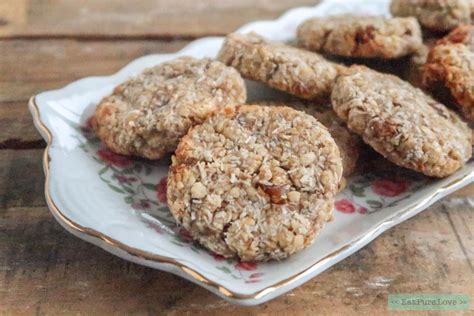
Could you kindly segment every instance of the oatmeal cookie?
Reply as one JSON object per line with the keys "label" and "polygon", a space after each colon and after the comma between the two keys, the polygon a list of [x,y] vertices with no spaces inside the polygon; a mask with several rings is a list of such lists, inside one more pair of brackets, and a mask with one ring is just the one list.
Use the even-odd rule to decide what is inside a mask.
{"label": "oatmeal cookie", "polygon": [[331,220],[334,198],[342,172],[342,162],[337,146],[325,127],[319,123],[314,117],[287,107],[270,107],[254,105],[246,105],[227,109],[216,113],[203,123],[192,128],[179,144],[169,172],[167,196],[169,207],[177,222],[190,232],[193,238],[212,251],[226,257],[236,256],[245,261],[282,259],[308,246],[319,232],[325,222]]}
{"label": "oatmeal cookie", "polygon": [[351,57],[376,58],[389,59],[398,58],[412,54],[422,42],[421,31],[418,23],[415,18],[389,18],[370,16],[338,15],[332,16],[312,18],[305,21],[297,28],[297,36],[299,45],[309,50],[327,53],[340,56]]}
{"label": "oatmeal cookie", "polygon": [[465,118],[471,122],[474,122],[474,25],[465,25],[457,28],[444,38],[437,42],[428,55],[427,62],[423,67],[423,79],[424,85],[432,90],[437,94],[441,91],[446,91],[445,94],[449,95],[449,100],[460,108]]}
{"label": "oatmeal cookie", "polygon": [[268,42],[263,38],[254,33],[244,34],[233,33],[227,36],[224,44],[217,58],[228,65],[236,68],[244,78],[263,82],[276,89],[281,90],[305,99],[328,99],[338,71],[338,67],[342,67],[328,61],[322,56],[283,44]]}
{"label": "oatmeal cookie", "polygon": [[244,82],[236,70],[226,66],[220,62],[207,59],[197,59],[189,57],[182,57],[150,68],[116,87],[111,95],[104,98],[97,106],[92,125],[98,137],[114,152],[125,155],[134,155],[157,160],[166,154],[174,151],[181,137],[185,135],[189,128],[195,124],[202,122],[212,111],[227,106],[244,103],[246,99],[246,91]]}
{"label": "oatmeal cookie", "polygon": [[471,9],[474,5],[474,0],[392,0],[390,8],[391,13],[395,16],[399,16],[404,17],[413,16],[417,18],[421,25],[430,30],[439,32],[448,31],[462,24],[467,24],[471,23]]}
{"label": "oatmeal cookie", "polygon": [[392,75],[378,73],[365,67],[354,66],[345,74],[338,77],[331,98],[333,107],[339,117],[347,123],[349,129],[362,136],[363,140],[378,152],[395,164],[435,177],[444,177],[450,175],[463,166],[466,161],[471,157],[471,132],[465,123],[453,112],[418,89]]}
{"label": "oatmeal cookie", "polygon": [[[291,101],[280,102],[274,101],[262,101],[258,102],[259,105],[274,106],[287,106],[306,113],[313,116],[326,127],[338,146],[341,155],[343,166],[343,176],[346,178],[352,175],[356,169],[358,159],[362,150],[362,143],[359,136],[348,130],[345,124],[336,114],[330,105],[323,105],[308,101],[291,100]],[[345,187],[343,182],[341,189]]]}

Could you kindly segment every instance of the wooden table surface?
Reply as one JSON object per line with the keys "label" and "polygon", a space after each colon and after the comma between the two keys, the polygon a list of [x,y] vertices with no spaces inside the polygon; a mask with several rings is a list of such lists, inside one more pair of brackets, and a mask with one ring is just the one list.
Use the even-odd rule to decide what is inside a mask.
{"label": "wooden table surface", "polygon": [[386,232],[369,245],[302,286],[268,303],[255,307],[240,307],[229,304],[203,289],[174,275],[129,263],[70,235],[56,223],[46,207],[43,192],[44,181],[41,158],[45,144],[34,128],[27,106],[28,97],[41,91],[60,87],[73,80],[86,76],[112,74],[132,60],[145,54],[174,52],[195,38],[210,35],[222,35],[249,21],[275,18],[290,7],[315,4],[315,0],[243,0],[235,1],[201,0],[78,1],[70,0],[0,0],[0,314],[33,314],[42,315],[59,314],[206,314],[324,314],[345,315],[386,313],[388,293],[467,293],[474,297],[474,215],[469,196],[474,196],[474,186],[468,187],[443,200],[419,215]]}

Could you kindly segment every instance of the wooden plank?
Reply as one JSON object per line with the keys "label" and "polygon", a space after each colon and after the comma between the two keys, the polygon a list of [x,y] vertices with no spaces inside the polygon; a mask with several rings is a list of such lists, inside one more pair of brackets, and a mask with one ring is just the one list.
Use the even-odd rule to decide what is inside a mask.
{"label": "wooden plank", "polygon": [[44,193],[44,178],[42,166],[42,161],[43,149],[31,150],[0,150],[0,210],[8,207],[25,206],[45,206]]}
{"label": "wooden plank", "polygon": [[[30,96],[45,90],[59,88],[72,81],[87,76],[112,74],[136,58],[144,55],[156,53],[168,53],[176,51],[186,45],[188,41],[175,41],[171,42],[146,40],[142,41],[87,41],[65,40],[38,40],[34,41],[18,40],[0,41],[0,50],[2,54],[0,61],[0,112],[0,149],[37,148],[44,146],[42,139],[35,129],[27,107],[27,103]],[[18,56],[21,56],[21,65],[18,64]]]}
{"label": "wooden plank", "polygon": [[112,0],[90,1],[51,0],[43,1],[11,0],[3,0],[0,4],[0,38],[69,37],[81,38],[85,37],[118,38],[130,37],[155,38],[196,37],[210,35],[225,34],[248,22],[256,20],[274,19],[290,8],[301,6],[311,6],[316,4],[318,0],[282,0],[278,1],[258,0],[225,1],[213,0],[203,0],[199,1],[189,0],[180,1],[166,0],[156,1],[152,0],[120,1]]}
{"label": "wooden plank", "polygon": [[[387,314],[387,297],[389,293],[465,293],[474,296],[474,276],[445,213],[445,209],[439,204],[427,211],[395,227],[358,252],[302,286],[268,303],[254,307],[239,307],[227,303],[205,290],[174,275],[128,263],[66,233],[55,221],[45,208],[11,208],[0,211],[0,302],[0,314],[38,314],[42,315],[71,313],[100,315],[119,314],[178,314],[212,315],[305,314],[338,315]],[[472,208],[463,206],[451,211],[470,221],[465,224],[473,228]]]}
{"label": "wooden plank", "polygon": [[149,40],[131,41],[124,40],[110,41],[47,40],[37,40],[33,41],[21,40],[13,40],[11,41],[0,41],[0,50],[2,54],[0,61],[0,102],[26,101],[32,95],[47,89],[58,88],[74,80],[87,76],[112,74],[136,58],[144,55],[156,53],[167,53],[174,52],[185,46],[189,41],[153,41]]}
{"label": "wooden plank", "polygon": [[27,106],[27,101],[20,101],[18,102],[0,102],[0,149],[22,149],[41,148],[45,147],[45,143],[35,128],[33,122],[32,117],[29,112]]}

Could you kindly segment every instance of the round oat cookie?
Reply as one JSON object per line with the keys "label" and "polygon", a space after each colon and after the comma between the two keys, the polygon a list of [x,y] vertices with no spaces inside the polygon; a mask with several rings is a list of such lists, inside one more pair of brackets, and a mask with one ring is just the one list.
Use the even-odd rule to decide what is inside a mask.
{"label": "round oat cookie", "polygon": [[463,166],[466,161],[471,157],[471,132],[467,125],[453,112],[418,89],[392,75],[378,73],[365,67],[356,66],[350,68],[347,73],[338,77],[331,97],[333,106],[338,116],[346,122],[349,129],[362,136],[363,140],[378,152],[395,164],[435,177],[444,177],[450,175]]}
{"label": "round oat cookie", "polygon": [[320,55],[306,51],[280,43],[269,42],[255,33],[243,34],[232,33],[228,35],[218,55],[218,59],[228,65],[236,68],[244,78],[263,82],[272,87],[305,99],[328,99],[335,79],[338,73],[339,67],[343,67],[330,62]]}
{"label": "round oat cookie", "polygon": [[460,108],[465,118],[471,122],[474,122],[474,25],[466,25],[458,27],[447,36],[439,41],[431,50],[428,55],[426,64],[423,67],[423,81],[425,86],[432,89],[435,93],[439,94],[441,86],[441,91],[450,96],[450,101]]}
{"label": "round oat cookie", "polygon": [[212,251],[226,257],[237,256],[244,261],[282,259],[308,246],[319,232],[325,222],[331,219],[335,196],[342,173],[342,162],[337,146],[325,127],[319,123],[314,117],[287,107],[270,107],[254,105],[245,105],[216,113],[203,123],[192,128],[179,144],[169,172],[167,196],[169,207],[177,222],[190,232],[193,238]]}
{"label": "round oat cookie", "polygon": [[[349,130],[343,121],[339,118],[330,105],[323,105],[308,101],[292,100],[290,101],[281,102],[275,101],[259,101],[258,105],[275,106],[287,106],[306,113],[313,116],[328,129],[329,132],[338,146],[341,155],[343,166],[343,177],[346,178],[354,174],[357,166],[357,162],[361,152],[363,151],[362,142],[359,136]],[[344,188],[346,179],[342,179],[344,183],[340,184],[340,189]]]}
{"label": "round oat cookie", "polygon": [[407,17],[411,16],[416,17],[421,25],[430,30],[438,32],[448,31],[462,24],[467,24],[471,23],[471,8],[473,5],[474,0],[392,0],[390,7],[390,11],[394,16]]}
{"label": "round oat cookie", "polygon": [[197,59],[189,57],[184,57],[166,62],[149,69],[117,86],[111,95],[103,98],[96,109],[92,125],[98,137],[113,151],[120,154],[140,156],[150,159],[158,159],[166,154],[174,151],[181,137],[185,135],[190,127],[201,122],[213,111],[228,106],[242,103],[246,101],[246,90],[243,80],[235,69],[226,66],[220,62],[207,59]]}
{"label": "round oat cookie", "polygon": [[388,18],[372,16],[338,15],[333,16],[319,17],[306,20],[297,28],[297,36],[299,45],[310,50],[348,57],[376,58],[391,59],[402,57],[414,53],[422,43],[422,39],[420,27],[415,18]]}

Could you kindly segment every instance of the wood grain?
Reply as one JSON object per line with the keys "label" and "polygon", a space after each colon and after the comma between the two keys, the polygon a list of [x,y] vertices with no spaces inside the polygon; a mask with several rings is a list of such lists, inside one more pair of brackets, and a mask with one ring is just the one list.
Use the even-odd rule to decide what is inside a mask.
{"label": "wood grain", "polygon": [[220,35],[225,34],[248,22],[256,20],[274,19],[290,8],[300,6],[311,6],[317,4],[317,0],[281,0],[277,1],[257,0],[224,1],[216,0],[183,0],[179,1],[167,0],[136,0],[132,2],[111,0],[91,1],[50,0],[44,1],[10,0],[3,0],[0,4],[0,38],[70,37],[77,38],[171,38],[182,37],[191,38],[210,35]]}
{"label": "wood grain", "polygon": [[[0,149],[36,148],[44,146],[44,143],[34,127],[27,105],[30,96],[45,90],[59,88],[74,80],[87,76],[104,75],[110,75],[117,71],[136,58],[147,54],[175,52],[185,46],[189,41],[175,41],[171,42],[146,40],[134,41],[87,41],[65,40],[37,40],[33,41],[21,40],[12,40],[10,41],[0,41],[0,51],[2,55],[0,62]],[[18,62],[18,56],[22,56],[20,66]]]}
{"label": "wood grain", "polygon": [[[113,41],[47,40],[12,40],[8,41],[0,41],[0,51],[3,55],[0,59],[0,102],[11,102],[28,100],[30,96],[44,90],[58,88],[72,81],[86,76],[103,75],[108,75],[112,74],[136,58],[144,55],[156,53],[167,53],[174,52],[185,46],[189,41],[175,41],[171,42],[146,40],[134,41],[119,40]],[[17,56],[21,56],[20,61]]]}
{"label": "wood grain", "polygon": [[42,168],[42,163],[43,149],[31,150],[0,150],[0,211],[5,208],[21,206],[27,207],[36,206],[45,206],[44,193],[44,176]]}
{"label": "wood grain", "polygon": [[[126,262],[80,240],[65,232],[54,220],[45,208],[10,208],[0,211],[0,282],[3,286],[0,291],[0,313],[52,315],[68,313],[92,314],[97,315],[122,314],[218,315],[224,313],[230,315],[290,314],[307,315],[336,315],[385,314],[387,310],[387,297],[389,293],[466,293],[474,296],[474,273],[468,264],[446,215],[446,207],[439,204],[390,230],[361,250],[297,289],[261,306],[253,307],[240,307],[229,304],[200,287],[173,275]],[[456,211],[459,216],[472,220],[472,209],[461,205]]]}

